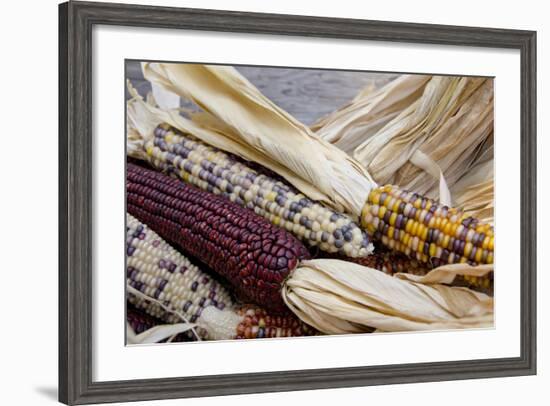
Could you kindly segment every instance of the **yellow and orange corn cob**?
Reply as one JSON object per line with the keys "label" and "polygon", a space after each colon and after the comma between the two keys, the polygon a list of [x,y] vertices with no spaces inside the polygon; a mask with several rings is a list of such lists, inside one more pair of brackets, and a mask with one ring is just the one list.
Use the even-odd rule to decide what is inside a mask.
{"label": "yellow and orange corn cob", "polygon": [[431,199],[423,197],[415,193],[402,190],[395,186],[387,185],[382,187],[375,188],[370,192],[362,213],[362,225],[375,240],[381,241],[383,245],[390,249],[399,251],[420,261],[437,266],[447,263],[493,264],[494,256],[494,231],[492,225],[481,223],[476,219],[468,216],[455,209],[442,205]]}

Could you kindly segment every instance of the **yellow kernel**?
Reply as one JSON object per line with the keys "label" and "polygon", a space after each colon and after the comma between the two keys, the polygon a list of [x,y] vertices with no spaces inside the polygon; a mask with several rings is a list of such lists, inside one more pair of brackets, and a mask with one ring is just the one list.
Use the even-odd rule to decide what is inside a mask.
{"label": "yellow kernel", "polygon": [[434,243],[431,243],[429,249],[429,253],[431,257],[437,256],[436,255],[437,248],[436,245]]}
{"label": "yellow kernel", "polygon": [[383,219],[385,214],[387,210],[385,206],[380,206],[378,214],[378,217],[381,219]]}
{"label": "yellow kernel", "polygon": [[390,239],[393,239],[394,233],[395,228],[392,226],[391,226],[388,228],[387,235]]}
{"label": "yellow kernel", "polygon": [[450,236],[448,234],[444,234],[443,240],[441,245],[445,248],[449,248],[448,247],[450,240]]}
{"label": "yellow kernel", "polygon": [[413,204],[413,205],[416,209],[420,209],[421,207],[421,200],[419,197]]}
{"label": "yellow kernel", "polygon": [[171,143],[173,140],[173,135],[172,133],[168,133],[164,138],[167,143]]}
{"label": "yellow kernel", "polygon": [[429,231],[428,227],[421,223],[421,228],[419,232],[419,237],[424,241],[426,241],[428,235],[428,231]]}
{"label": "yellow kernel", "polygon": [[372,195],[370,199],[373,204],[378,205],[379,203],[380,198],[380,194],[375,191],[372,191],[371,194]]}
{"label": "yellow kernel", "polygon": [[493,252],[489,252],[487,256],[487,262],[488,264],[492,264],[493,262]]}
{"label": "yellow kernel", "polygon": [[482,244],[482,248],[485,250],[488,249],[489,245],[489,243],[490,237],[486,236]]}
{"label": "yellow kernel", "polygon": [[471,242],[466,242],[465,246],[464,247],[464,256],[468,258],[471,253],[473,246]]}
{"label": "yellow kernel", "polygon": [[148,147],[147,145],[146,152],[148,156],[152,156],[153,154],[153,149],[154,149],[152,145],[149,145]]}
{"label": "yellow kernel", "polygon": [[415,236],[417,235],[417,231],[418,229],[419,223],[415,221],[413,221],[413,222],[410,233],[411,233],[411,235]]}
{"label": "yellow kernel", "polygon": [[277,226],[279,225],[280,221],[280,217],[276,216],[273,219],[273,224]]}
{"label": "yellow kernel", "polygon": [[408,219],[406,223],[405,228],[406,233],[411,234],[412,224],[413,226],[413,221],[412,219]]}
{"label": "yellow kernel", "polygon": [[494,250],[494,237],[490,237],[489,242],[488,248],[491,250]]}
{"label": "yellow kernel", "polygon": [[434,228],[439,229],[441,229],[442,222],[441,218],[437,216],[433,216],[432,219],[435,219]]}
{"label": "yellow kernel", "polygon": [[395,223],[397,217],[397,213],[395,212],[394,212],[390,215],[389,222],[392,227],[393,225],[394,227]]}
{"label": "yellow kernel", "polygon": [[481,261],[482,257],[483,250],[478,247],[478,248],[475,255],[475,260],[478,264]]}
{"label": "yellow kernel", "polygon": [[392,208],[392,211],[397,212],[400,204],[401,202],[401,200],[397,199],[396,200]]}

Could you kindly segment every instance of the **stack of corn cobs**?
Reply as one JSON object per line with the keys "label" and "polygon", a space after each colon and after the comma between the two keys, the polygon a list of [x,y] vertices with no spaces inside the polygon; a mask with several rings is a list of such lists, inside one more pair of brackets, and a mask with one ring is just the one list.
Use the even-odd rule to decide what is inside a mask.
{"label": "stack of corn cobs", "polygon": [[[493,323],[493,283],[494,233],[492,225],[396,185],[378,186],[358,162],[308,130],[301,130],[339,164],[352,163],[368,187],[357,194],[364,197],[362,205],[341,203],[352,199],[338,199],[315,192],[298,168],[277,155],[265,161],[267,142],[251,120],[249,133],[238,119],[229,118],[208,102],[206,90],[230,104],[245,122],[254,108],[235,97],[235,86],[247,89],[264,109],[263,125],[278,121],[294,124],[294,119],[269,102],[249,83],[229,68],[188,65],[155,64],[143,67],[146,78],[200,105],[205,111],[191,116],[158,108],[151,98],[146,102],[130,87],[132,99],[128,101],[127,224],[127,325],[133,343],[202,340],[287,337],[308,335],[482,327]],[[318,160],[300,141],[290,147],[305,159]],[[219,83],[201,83],[202,74],[214,73]],[[177,75],[191,75],[192,82]],[[345,172],[338,182],[346,183]],[[325,172],[310,176],[324,178]]]}

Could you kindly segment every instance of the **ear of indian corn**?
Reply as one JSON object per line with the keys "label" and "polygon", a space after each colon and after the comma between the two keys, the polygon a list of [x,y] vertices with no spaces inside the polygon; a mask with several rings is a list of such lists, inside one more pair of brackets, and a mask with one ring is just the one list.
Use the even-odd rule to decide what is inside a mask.
{"label": "ear of indian corn", "polygon": [[235,338],[240,339],[264,338],[308,336],[316,334],[315,330],[302,322],[293,315],[271,315],[265,310],[256,306],[250,305],[244,305],[236,310],[241,319],[236,329],[236,334]]}
{"label": "ear of indian corn", "polygon": [[494,231],[491,225],[480,222],[476,219],[468,216],[455,209],[439,204],[433,200],[391,185],[387,185],[372,190],[369,195],[362,214],[362,224],[375,240],[381,241],[383,245],[391,249],[396,250],[435,267],[443,264],[452,263],[492,264],[494,257]]}
{"label": "ear of indian corn", "polygon": [[170,243],[175,244],[186,253],[196,258],[229,281],[235,288],[240,298],[260,305],[271,311],[281,312],[286,310],[280,291],[282,282],[298,264],[300,260],[309,258],[309,253],[303,244],[292,235],[281,229],[274,226],[266,220],[249,210],[235,204],[222,197],[201,190],[160,173],[129,163],[127,167],[127,211],[147,225]]}
{"label": "ear of indian corn", "polygon": [[367,234],[348,216],[334,211],[308,198],[266,171],[262,173],[255,169],[256,165],[246,164],[234,156],[207,145],[189,135],[185,135],[165,124],[156,128],[154,137],[146,142],[144,146],[151,164],[156,168],[209,192],[223,195],[232,201],[255,212],[277,226],[287,230],[309,245],[318,247],[323,251],[332,252],[351,257],[365,257],[372,251]]}

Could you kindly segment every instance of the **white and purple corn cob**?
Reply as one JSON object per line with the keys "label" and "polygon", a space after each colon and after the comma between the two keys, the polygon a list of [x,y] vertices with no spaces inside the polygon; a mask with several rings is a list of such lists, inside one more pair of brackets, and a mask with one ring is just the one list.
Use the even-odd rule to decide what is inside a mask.
{"label": "white and purple corn cob", "polygon": [[261,172],[253,168],[258,165],[246,163],[232,155],[212,147],[189,135],[184,134],[166,125],[160,125],[155,130],[153,138],[145,142],[144,147],[149,163],[160,170],[208,192],[219,194],[267,219],[273,224],[290,232],[310,246],[317,247],[324,251],[350,257],[366,257],[372,250],[368,235],[349,216],[339,213],[313,201],[267,171]]}

